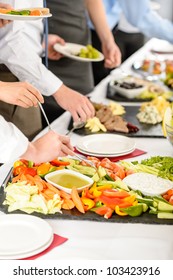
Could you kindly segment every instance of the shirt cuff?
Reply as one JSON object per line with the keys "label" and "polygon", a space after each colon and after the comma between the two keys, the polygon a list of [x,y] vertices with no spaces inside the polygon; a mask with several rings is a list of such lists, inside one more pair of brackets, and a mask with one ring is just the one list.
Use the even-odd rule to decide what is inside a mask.
{"label": "shirt cuff", "polygon": [[[42,78],[39,83],[40,84],[44,85],[44,87],[42,89],[42,94],[46,96],[51,96],[53,94],[62,86],[63,82],[50,71],[47,71],[46,73],[46,77],[41,76],[43,77]],[[38,83],[37,86],[38,88]]]}

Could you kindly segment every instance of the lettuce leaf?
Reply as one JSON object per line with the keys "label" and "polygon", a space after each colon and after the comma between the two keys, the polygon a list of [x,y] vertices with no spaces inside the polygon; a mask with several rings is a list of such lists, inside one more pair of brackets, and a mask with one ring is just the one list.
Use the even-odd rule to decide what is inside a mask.
{"label": "lettuce leaf", "polygon": [[57,212],[61,213],[61,206],[63,202],[58,194],[54,195],[53,199],[47,201],[42,195],[38,193],[38,187],[36,186],[30,186],[32,185],[25,183],[27,182],[19,182],[17,183],[13,183],[9,184],[7,188],[5,190],[6,194],[6,198],[3,204],[9,206],[8,209],[9,212],[12,212],[16,210],[20,210],[25,212],[29,214],[36,212],[41,213],[46,215],[49,214],[54,214]]}

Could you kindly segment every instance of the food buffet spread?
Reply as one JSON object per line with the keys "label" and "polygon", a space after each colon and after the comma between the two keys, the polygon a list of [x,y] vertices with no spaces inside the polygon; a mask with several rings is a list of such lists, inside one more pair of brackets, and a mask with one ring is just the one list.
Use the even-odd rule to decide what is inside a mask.
{"label": "food buffet spread", "polygon": [[[98,259],[108,257],[113,259],[124,258],[140,258],[147,259],[158,258],[162,259],[173,258],[170,250],[168,250],[167,243],[172,242],[173,206],[173,150],[171,145],[165,137],[165,112],[167,108],[172,109],[172,86],[171,81],[173,73],[172,65],[173,57],[168,59],[162,58],[159,65],[157,56],[153,64],[153,53],[151,61],[145,58],[150,56],[150,51],[156,39],[152,39],[140,50],[122,64],[121,69],[114,70],[111,75],[106,78],[98,85],[90,96],[96,110],[95,120],[89,120],[84,127],[77,130],[71,135],[72,142],[80,154],[84,157],[84,161],[80,161],[74,157],[58,158],[53,161],[37,165],[33,162],[22,159],[16,160],[6,180],[0,190],[0,210],[4,213],[25,213],[34,215],[48,220],[56,231],[71,237],[73,245],[82,248],[81,252],[74,252],[70,244],[66,243],[59,250],[62,259],[69,258],[65,253],[70,252],[74,258],[94,258]],[[104,244],[101,249],[97,233],[101,230],[100,239],[112,240],[111,245],[115,249],[114,241],[120,240],[120,244],[128,245],[138,243],[138,249],[126,255],[122,253],[118,254],[109,248],[109,255]],[[67,112],[52,123],[52,128],[64,134],[72,127],[71,116]],[[137,147],[147,153],[135,158],[125,159],[117,162],[110,160],[121,155],[125,156],[131,154]],[[0,177],[2,183],[10,168],[7,164],[1,167],[4,176]],[[163,255],[154,253],[153,248],[163,248]],[[93,163],[95,167],[86,164],[85,157]],[[139,67],[133,61],[142,61]],[[92,250],[84,253],[87,246]],[[52,253],[52,258],[58,258],[58,256]],[[141,251],[145,245],[148,250]],[[95,248],[99,249],[98,253],[94,253]],[[117,144],[113,147],[111,140]],[[87,245],[82,244],[85,240]],[[107,141],[111,143],[110,148]],[[106,253],[102,256],[104,249]],[[87,237],[91,242],[90,246]]]}

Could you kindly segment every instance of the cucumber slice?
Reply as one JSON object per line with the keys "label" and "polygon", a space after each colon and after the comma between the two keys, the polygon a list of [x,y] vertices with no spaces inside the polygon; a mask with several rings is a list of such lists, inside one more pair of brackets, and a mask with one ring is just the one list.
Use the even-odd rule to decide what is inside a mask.
{"label": "cucumber slice", "polygon": [[165,212],[160,212],[157,214],[157,218],[164,219],[173,219],[173,213]]}

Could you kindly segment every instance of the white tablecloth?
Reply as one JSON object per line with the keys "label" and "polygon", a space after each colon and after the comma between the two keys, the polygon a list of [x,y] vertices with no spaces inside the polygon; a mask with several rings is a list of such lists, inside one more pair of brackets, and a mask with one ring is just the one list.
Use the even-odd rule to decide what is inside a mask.
{"label": "white tablecloth", "polygon": [[[41,259],[58,259],[62,260],[67,259],[123,259],[149,259],[173,259],[173,241],[172,226],[162,225],[130,224],[86,221],[64,220],[52,220],[46,219],[52,225],[54,232],[70,239],[62,245],[54,249],[50,252],[40,258]],[[147,154],[134,159],[140,159],[154,155],[173,156],[173,149],[166,139],[150,138],[135,138],[137,148],[142,149],[148,152]],[[121,65],[122,70],[131,72],[130,67],[135,60],[143,58],[151,48],[153,44],[158,43],[157,39],[152,39],[141,49]],[[118,70],[114,70],[111,75],[103,80],[95,89],[91,94],[93,101],[102,102],[109,102],[105,99],[107,83],[114,75],[118,75]],[[70,114],[67,112],[52,123],[52,128],[62,134],[66,132],[70,118]],[[0,184],[3,180],[6,173],[9,169],[9,165],[5,165],[0,168]],[[72,144],[75,145],[80,136],[72,132],[71,138]],[[45,128],[38,136],[42,135],[46,130]]]}

